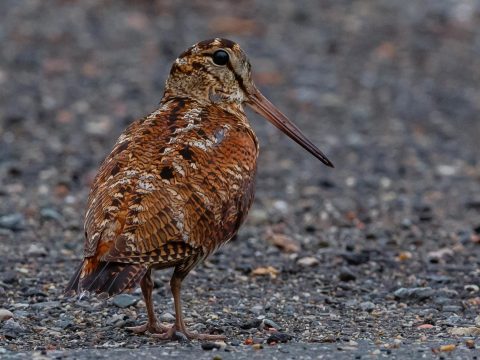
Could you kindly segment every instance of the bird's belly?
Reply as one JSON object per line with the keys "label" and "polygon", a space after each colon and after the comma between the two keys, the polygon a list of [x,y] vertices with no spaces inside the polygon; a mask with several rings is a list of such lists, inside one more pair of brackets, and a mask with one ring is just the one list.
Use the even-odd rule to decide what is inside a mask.
{"label": "bird's belly", "polygon": [[[205,180],[204,186],[196,193],[205,200],[205,208],[199,210],[202,214],[190,233],[190,237],[202,239],[202,246],[210,253],[214,251],[229,240],[234,236],[245,219],[253,201],[254,196],[256,164],[252,163],[249,172],[241,171],[226,170],[216,176],[216,182],[209,182],[208,176]],[[194,218],[199,214],[192,214]]]}

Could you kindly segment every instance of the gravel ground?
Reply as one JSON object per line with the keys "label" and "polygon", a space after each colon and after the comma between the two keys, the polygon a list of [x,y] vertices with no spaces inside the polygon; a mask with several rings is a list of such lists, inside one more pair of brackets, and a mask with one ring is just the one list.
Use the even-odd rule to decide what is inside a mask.
{"label": "gravel ground", "polygon": [[[212,1],[6,0],[0,2],[0,286],[0,356],[15,358],[44,357],[88,358],[168,355],[185,358],[372,358],[386,356],[408,359],[418,357],[474,358],[480,346],[480,150],[480,4],[479,0],[329,1]],[[264,120],[251,116],[262,145],[255,205],[237,238],[196,269],[185,283],[183,298],[187,323],[195,330],[222,333],[228,337],[226,344],[164,343],[145,335],[130,335],[124,328],[145,320],[145,308],[139,292],[108,300],[63,298],[62,291],[83,253],[82,224],[88,189],[98,167],[127,123],[156,109],[171,62],[190,44],[218,35],[238,41],[250,56],[258,86],[313,139],[337,166],[333,171],[323,166]],[[162,321],[171,322],[173,309],[166,272],[156,272],[154,300]]]}

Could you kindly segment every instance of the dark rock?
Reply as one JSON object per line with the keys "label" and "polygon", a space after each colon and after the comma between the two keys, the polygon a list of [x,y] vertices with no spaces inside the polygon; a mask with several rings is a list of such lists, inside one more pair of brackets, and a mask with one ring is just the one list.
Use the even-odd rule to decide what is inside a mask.
{"label": "dark rock", "polygon": [[432,220],[433,218],[433,212],[431,206],[425,204],[421,205],[422,204],[415,206],[415,209],[418,215],[419,220],[423,222],[427,222]]}
{"label": "dark rock", "polygon": [[480,235],[480,225],[477,226],[473,228],[475,229],[473,229],[475,234]]}
{"label": "dark rock", "polygon": [[203,342],[201,345],[202,349],[208,351],[215,349],[220,349],[221,347],[220,345],[214,342]]}
{"label": "dark rock", "polygon": [[352,281],[356,279],[356,275],[353,272],[346,268],[345,268],[340,272],[339,277],[340,280],[345,282]]}
{"label": "dark rock", "polygon": [[258,319],[255,319],[248,321],[244,323],[239,326],[242,329],[247,330],[253,328],[257,328],[261,325],[262,321],[263,320]]}
{"label": "dark rock", "polygon": [[366,263],[370,260],[370,253],[366,251],[363,251],[359,253],[346,253],[342,254],[342,257],[346,260],[349,265],[360,265]]}
{"label": "dark rock", "polygon": [[17,282],[18,274],[17,272],[13,271],[6,271],[2,273],[1,272],[0,277],[1,281],[5,284],[13,284]]}
{"label": "dark rock", "polygon": [[285,333],[279,332],[275,332],[267,338],[267,342],[268,344],[275,343],[285,343],[293,339],[294,338],[290,335]]}
{"label": "dark rock", "polygon": [[480,210],[480,199],[476,198],[478,199],[472,199],[466,202],[466,204],[465,204],[468,209]]}

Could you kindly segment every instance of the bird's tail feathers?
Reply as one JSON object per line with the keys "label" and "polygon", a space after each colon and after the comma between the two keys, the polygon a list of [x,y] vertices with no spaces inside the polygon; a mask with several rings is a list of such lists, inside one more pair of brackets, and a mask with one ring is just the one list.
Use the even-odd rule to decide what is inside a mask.
{"label": "bird's tail feathers", "polygon": [[134,264],[114,262],[98,262],[93,266],[91,258],[86,258],[77,270],[72,278],[67,285],[65,293],[70,296],[77,294],[82,294],[86,292],[99,294],[103,297],[110,297],[117,294],[134,290],[148,270],[147,266],[143,264]]}

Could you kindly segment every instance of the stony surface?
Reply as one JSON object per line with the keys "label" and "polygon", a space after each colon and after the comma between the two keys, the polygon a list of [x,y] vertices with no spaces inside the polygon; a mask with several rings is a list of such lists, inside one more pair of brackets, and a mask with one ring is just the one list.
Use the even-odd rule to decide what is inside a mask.
{"label": "stony surface", "polygon": [[[480,262],[480,56],[480,3],[468,0],[396,1],[259,1],[250,0],[225,2],[193,1],[8,0],[0,2],[0,87],[0,307],[14,315],[0,323],[0,357],[63,357],[68,358],[127,357],[134,352],[146,358],[163,355],[186,358],[300,358],[355,358],[391,356],[408,359],[420,353],[427,358],[445,354],[453,358],[472,358],[478,349]],[[292,118],[336,164],[334,171],[323,166],[264,120],[251,116],[261,144],[256,203],[238,237],[191,274],[184,287],[185,320],[193,330],[223,333],[228,337],[226,344],[202,344],[164,343],[146,335],[133,335],[124,328],[145,321],[145,306],[138,291],[119,305],[93,298],[66,299],[61,291],[78,264],[82,251],[82,221],[88,189],[98,166],[128,122],[153,110],[161,97],[164,80],[176,55],[196,41],[219,35],[237,40],[251,57],[258,87]],[[171,321],[172,305],[167,272],[156,272],[155,304],[163,321]]]}

